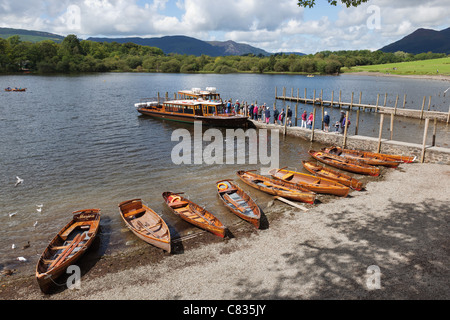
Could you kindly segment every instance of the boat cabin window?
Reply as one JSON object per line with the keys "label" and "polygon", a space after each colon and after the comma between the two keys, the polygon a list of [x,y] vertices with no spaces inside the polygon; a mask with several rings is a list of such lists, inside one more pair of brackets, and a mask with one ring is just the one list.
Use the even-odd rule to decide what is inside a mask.
{"label": "boat cabin window", "polygon": [[193,114],[194,112],[193,108],[190,106],[184,106],[184,113],[187,114]]}

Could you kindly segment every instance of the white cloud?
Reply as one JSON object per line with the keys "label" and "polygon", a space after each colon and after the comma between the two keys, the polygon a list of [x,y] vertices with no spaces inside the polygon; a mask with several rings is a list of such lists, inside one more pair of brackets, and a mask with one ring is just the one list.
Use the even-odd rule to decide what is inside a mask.
{"label": "white cloud", "polygon": [[[325,3],[326,10],[322,16],[311,19],[311,10],[298,7],[296,0],[152,0],[146,2],[135,0],[56,0],[36,1],[26,0],[16,1],[0,0],[0,26],[38,30],[57,33],[63,35],[75,33],[81,37],[98,36],[137,36],[150,37],[168,35],[183,35],[195,37],[204,40],[231,40],[248,43],[269,51],[302,51],[308,53],[325,50],[377,49],[401,38],[419,28],[431,28],[440,29],[449,26],[448,14],[450,7],[448,0],[395,0],[372,0],[355,8],[347,8],[343,5],[332,7]],[[367,11],[368,6],[378,7],[380,14],[380,29],[369,29],[367,22],[372,13]],[[67,10],[70,5],[78,7],[80,12],[79,26],[77,29],[72,14]],[[175,7],[182,11],[181,15],[170,14],[170,7]]]}

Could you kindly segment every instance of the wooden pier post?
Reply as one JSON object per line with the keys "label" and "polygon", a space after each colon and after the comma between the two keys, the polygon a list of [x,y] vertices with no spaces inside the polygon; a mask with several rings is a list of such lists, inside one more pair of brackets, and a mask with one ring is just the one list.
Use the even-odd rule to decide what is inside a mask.
{"label": "wooden pier post", "polygon": [[358,135],[359,122],[360,116],[360,109],[358,109],[357,112],[356,124],[355,129],[355,135]]}
{"label": "wooden pier post", "polygon": [[426,96],[424,96],[423,101],[421,112],[420,120],[424,119],[423,118],[425,104],[426,98]]}
{"label": "wooden pier post", "polygon": [[394,119],[395,113],[391,113],[390,131],[390,139],[392,142],[393,138],[393,133]]}
{"label": "wooden pier post", "polygon": [[434,126],[432,140],[432,146],[435,146],[436,144],[436,140],[437,124],[437,118],[434,118]]}
{"label": "wooden pier post", "polygon": [[300,100],[299,97],[300,99],[299,92],[299,87],[297,90],[297,104]]}
{"label": "wooden pier post", "polygon": [[168,91],[167,93],[166,91],[165,96],[166,102],[168,99]]}
{"label": "wooden pier post", "polygon": [[381,114],[380,117],[380,126],[378,142],[377,153],[380,153],[381,147],[382,134],[384,118],[384,114]]}
{"label": "wooden pier post", "polygon": [[283,87],[283,96],[285,99],[286,95],[286,89],[287,88]]}
{"label": "wooden pier post", "polygon": [[406,98],[407,96],[405,93],[404,95],[403,108],[404,110],[405,108],[406,102]]}
{"label": "wooden pier post", "polygon": [[423,142],[421,158],[421,163],[424,163],[425,153],[426,145],[427,133],[429,125],[429,118],[426,118],[425,123],[424,134],[423,138]]}
{"label": "wooden pier post", "polygon": [[429,102],[427,111],[430,111],[431,103],[431,96],[429,96]]}
{"label": "wooden pier post", "polygon": [[296,103],[295,108],[295,126],[297,126],[298,120],[298,103]]}
{"label": "wooden pier post", "polygon": [[350,110],[352,110],[353,106],[354,95],[354,91],[353,93],[352,91],[351,100]]}
{"label": "wooden pier post", "polygon": [[377,94],[377,100],[376,105],[375,112],[379,112],[378,111],[379,102],[380,94]]}
{"label": "wooden pier post", "polygon": [[278,96],[277,91],[277,87],[275,87],[275,98],[279,97]]}
{"label": "wooden pier post", "polygon": [[321,109],[322,116],[321,127],[322,132],[324,129],[324,107],[322,104]]}
{"label": "wooden pier post", "polygon": [[321,89],[320,99],[321,101],[321,106],[323,106],[323,89]]}
{"label": "wooden pier post", "polygon": [[291,96],[293,99],[294,95],[294,89],[292,86],[291,92]]}
{"label": "wooden pier post", "polygon": [[287,132],[287,113],[289,106],[288,107],[287,105],[285,114],[284,119],[284,136],[286,136]]}
{"label": "wooden pier post", "polygon": [[332,91],[331,100],[331,105],[330,103],[331,109],[334,105],[334,100],[333,102],[334,98],[334,90]]}
{"label": "wooden pier post", "polygon": [[313,100],[313,107],[315,105],[316,93],[316,89],[314,89]]}
{"label": "wooden pier post", "polygon": [[449,110],[447,118],[447,126],[449,124],[450,120],[450,107],[449,105]]}
{"label": "wooden pier post", "polygon": [[359,101],[359,107],[361,105],[362,99],[362,93],[360,90]]}
{"label": "wooden pier post", "polygon": [[158,105],[160,102],[160,94],[158,91],[157,96]]}
{"label": "wooden pier post", "polygon": [[313,142],[314,140],[314,131],[315,127],[316,115],[316,109],[317,108],[313,107],[313,115],[312,128],[311,137],[310,141]]}
{"label": "wooden pier post", "polygon": [[348,129],[348,123],[349,111],[346,111],[346,118],[344,131],[343,148],[346,148],[347,139]]}
{"label": "wooden pier post", "polygon": [[397,94],[395,105],[394,110],[394,115],[396,115],[397,107],[398,105],[399,95]]}
{"label": "wooden pier post", "polygon": [[342,107],[341,102],[341,89],[339,92],[339,106],[341,110],[341,105]]}
{"label": "wooden pier post", "polygon": [[388,94],[386,92],[385,94],[384,105],[382,106],[386,107],[387,102],[387,98]]}
{"label": "wooden pier post", "polygon": [[305,103],[306,105],[307,93],[307,88],[305,88]]}

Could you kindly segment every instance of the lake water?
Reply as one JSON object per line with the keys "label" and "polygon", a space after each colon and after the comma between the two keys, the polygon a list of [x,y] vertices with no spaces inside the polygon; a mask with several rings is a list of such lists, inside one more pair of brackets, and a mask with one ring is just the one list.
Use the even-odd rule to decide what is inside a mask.
{"label": "lake water", "polygon": [[[126,230],[119,216],[117,204],[128,199],[139,198],[144,200],[168,222],[174,237],[194,232],[195,228],[173,216],[164,205],[161,195],[164,191],[184,192],[194,201],[210,210],[227,226],[242,222],[225,209],[216,194],[215,181],[227,178],[238,180],[235,174],[238,169],[258,169],[261,165],[175,165],[171,158],[171,151],[178,142],[171,142],[171,136],[175,129],[186,129],[193,134],[193,125],[155,120],[138,114],[133,105],[142,98],[151,97],[168,92],[170,97],[179,89],[216,87],[222,98],[251,102],[265,103],[272,107],[275,102],[280,110],[290,104],[275,101],[275,86],[280,92],[284,86],[289,94],[292,88],[302,96],[306,87],[311,98],[314,89],[324,91],[324,99],[331,99],[331,91],[342,92],[342,101],[350,101],[351,93],[355,92],[355,102],[359,97],[359,91],[363,92],[363,103],[375,104],[377,93],[388,93],[388,105],[393,106],[397,93],[403,103],[403,94],[407,93],[407,107],[420,109],[424,95],[432,97],[432,110],[448,111],[449,99],[442,95],[450,83],[438,81],[348,75],[307,77],[303,76],[238,74],[216,75],[146,74],[103,74],[72,76],[0,76],[0,88],[13,87],[26,87],[28,92],[0,92],[0,267],[19,267],[15,257],[24,256],[29,260],[24,266],[33,267],[49,241],[69,220],[73,211],[90,208],[100,208],[102,212],[101,254],[116,252],[126,247],[142,244],[139,240]],[[301,159],[309,159],[306,150],[323,146],[291,138],[280,139],[280,166],[301,169]],[[404,118],[397,118],[394,139],[422,144],[423,122]],[[360,135],[378,136],[378,115],[366,112],[361,114]],[[440,124],[437,144],[448,147],[449,141],[448,128]],[[272,198],[240,183],[253,196],[262,203],[266,203]],[[334,122],[339,116],[339,109],[328,109]],[[311,105],[299,105],[299,112],[313,109]],[[14,187],[16,175],[25,180],[21,185]],[[21,250],[26,241],[31,241],[31,249]],[[36,212],[37,204],[43,204],[42,213]],[[356,111],[351,113],[351,121],[355,123]],[[389,130],[383,134],[389,137]]]}

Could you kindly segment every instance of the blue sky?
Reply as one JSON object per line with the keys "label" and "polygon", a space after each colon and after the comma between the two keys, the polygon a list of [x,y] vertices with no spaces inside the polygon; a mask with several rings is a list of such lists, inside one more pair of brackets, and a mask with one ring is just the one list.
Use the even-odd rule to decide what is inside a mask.
{"label": "blue sky", "polygon": [[169,35],[184,35],[208,41],[213,40],[224,41],[231,40],[252,45],[270,52],[295,52],[313,53],[325,50],[350,50],[363,49],[376,50],[409,34],[419,28],[427,28],[439,30],[449,27],[450,0],[372,0],[356,8],[348,8],[342,5],[332,6],[325,0],[318,0],[315,8],[301,8],[297,6],[297,0],[107,0],[24,0],[18,1],[0,0],[0,27],[9,27],[50,32],[62,35],[75,34],[84,39],[91,36],[124,37],[138,36],[143,37],[159,37]]}

